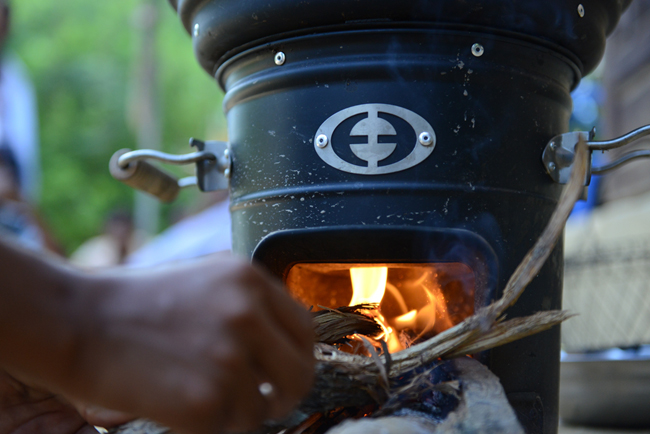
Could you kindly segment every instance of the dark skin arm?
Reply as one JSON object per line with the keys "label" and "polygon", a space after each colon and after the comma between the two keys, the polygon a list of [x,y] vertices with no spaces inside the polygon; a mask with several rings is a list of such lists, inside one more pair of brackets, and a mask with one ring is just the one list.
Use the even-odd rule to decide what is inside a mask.
{"label": "dark skin arm", "polygon": [[[279,284],[262,271],[240,260],[226,256],[213,256],[148,271],[127,270],[91,275],[83,274],[53,259],[34,255],[0,240],[0,301],[0,365],[23,383],[34,384],[75,401],[88,403],[158,421],[182,433],[206,434],[229,430],[243,430],[257,427],[264,419],[281,417],[291,410],[309,389],[313,376],[312,335],[311,320],[305,309],[294,303]],[[257,387],[265,381],[275,386],[272,399],[263,397]]]}

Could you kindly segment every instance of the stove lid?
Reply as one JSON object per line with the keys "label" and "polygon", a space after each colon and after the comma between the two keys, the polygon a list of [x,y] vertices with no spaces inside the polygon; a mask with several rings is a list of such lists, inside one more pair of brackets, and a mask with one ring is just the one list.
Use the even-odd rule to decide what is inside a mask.
{"label": "stove lid", "polygon": [[621,14],[633,0],[592,0],[588,1],[546,0],[526,1],[504,0],[405,0],[398,2],[391,0],[315,0],[307,1],[283,0],[169,0],[178,13],[187,31],[192,35],[195,52],[202,67],[211,74],[229,57],[254,43],[283,38],[293,34],[324,32],[334,30],[375,27],[402,26],[452,28],[464,28],[481,32],[514,33],[520,36],[537,38],[561,47],[573,54],[583,74],[587,74],[595,68],[603,56],[606,38],[618,23]]}

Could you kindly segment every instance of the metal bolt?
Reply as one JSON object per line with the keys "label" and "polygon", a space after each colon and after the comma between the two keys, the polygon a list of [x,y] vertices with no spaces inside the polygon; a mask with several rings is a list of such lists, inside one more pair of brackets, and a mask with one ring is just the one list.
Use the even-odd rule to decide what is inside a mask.
{"label": "metal bolt", "polygon": [[284,64],[286,60],[286,56],[285,55],[283,52],[277,52],[275,55],[274,60],[275,64],[279,66],[283,65]]}
{"label": "metal bolt", "polygon": [[481,44],[477,43],[474,43],[471,48],[471,50],[472,54],[476,57],[479,57],[483,55],[484,53],[484,48]]}
{"label": "metal bolt", "polygon": [[418,139],[419,143],[424,146],[431,146],[433,143],[433,141],[430,133],[426,132],[422,132],[419,136]]}
{"label": "metal bolt", "polygon": [[555,163],[553,162],[549,162],[548,165],[548,167],[550,171],[554,171],[556,167]]}
{"label": "metal bolt", "polygon": [[328,145],[329,141],[328,137],[326,135],[322,134],[321,134],[317,136],[316,140],[316,144],[320,149],[324,148]]}
{"label": "metal bolt", "polygon": [[579,4],[577,10],[578,14],[581,18],[584,17],[585,13],[585,10],[583,5],[581,4]]}
{"label": "metal bolt", "polygon": [[200,26],[197,22],[194,26],[193,31],[193,36],[198,38],[200,30]]}

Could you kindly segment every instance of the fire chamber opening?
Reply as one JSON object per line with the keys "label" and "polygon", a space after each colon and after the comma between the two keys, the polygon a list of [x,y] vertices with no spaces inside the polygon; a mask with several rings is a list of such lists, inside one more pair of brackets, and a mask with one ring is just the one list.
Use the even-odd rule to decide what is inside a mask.
{"label": "fire chamber opening", "polygon": [[317,310],[364,304],[379,304],[378,308],[374,314],[384,330],[384,334],[378,338],[386,341],[391,352],[401,350],[416,342],[433,336],[453,326],[474,313],[475,278],[472,270],[462,263],[408,264],[352,264],[330,263],[301,263],[293,266],[288,273],[286,284],[291,294],[305,305]]}

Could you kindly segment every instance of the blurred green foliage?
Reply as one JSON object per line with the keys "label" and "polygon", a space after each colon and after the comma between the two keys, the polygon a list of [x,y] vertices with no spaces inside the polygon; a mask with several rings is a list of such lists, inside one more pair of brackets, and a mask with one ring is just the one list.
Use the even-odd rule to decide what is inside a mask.
{"label": "blurred green foliage", "polygon": [[[115,208],[132,209],[133,191],[110,177],[106,166],[113,152],[123,147],[136,148],[134,122],[133,95],[141,38],[135,22],[145,0],[13,0],[11,38],[8,46],[26,65],[36,88],[39,105],[41,152],[43,183],[39,209],[54,235],[69,253],[88,238],[101,232],[106,215]],[[225,123],[221,109],[222,94],[212,78],[199,67],[193,56],[191,41],[171,7],[163,0],[156,0],[155,5],[158,17],[156,48],[158,68],[156,82],[160,107],[163,150],[170,152],[189,152],[188,138],[192,136],[214,139],[225,139]],[[198,197],[197,193],[183,192],[176,206],[187,206]],[[168,215],[170,205],[162,210]]]}

